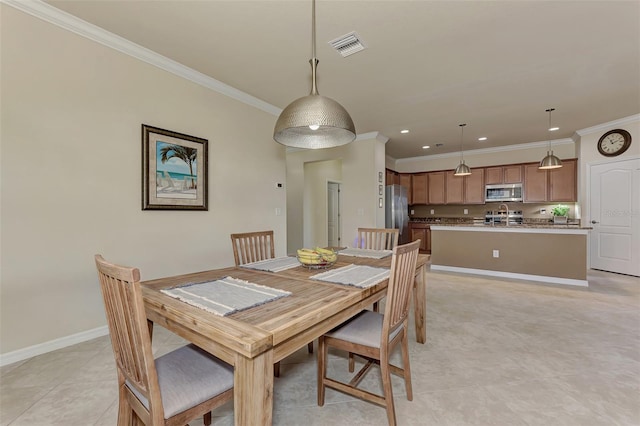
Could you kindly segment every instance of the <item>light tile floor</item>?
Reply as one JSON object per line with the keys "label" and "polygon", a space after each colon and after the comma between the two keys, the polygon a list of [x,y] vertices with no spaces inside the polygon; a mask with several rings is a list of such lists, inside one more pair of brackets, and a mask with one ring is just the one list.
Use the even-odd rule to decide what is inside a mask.
{"label": "light tile floor", "polygon": [[[427,344],[417,344],[411,328],[410,350],[414,395],[413,401],[407,401],[401,379],[395,377],[394,388],[399,425],[497,425],[501,426],[594,425],[640,425],[640,278],[590,270],[588,289],[430,271],[428,276],[427,307]],[[3,367],[0,376],[0,425],[33,425],[116,425],[117,397],[114,362],[107,336]],[[274,425],[387,425],[384,409],[327,389],[325,407],[316,406],[316,354],[308,354],[305,348],[283,361],[281,376],[275,380]],[[184,341],[157,326],[154,337],[154,350],[158,356],[178,346]],[[348,373],[345,354],[334,353],[330,360],[330,375],[343,377]],[[214,425],[233,425],[233,407],[231,403],[214,412]],[[379,377],[375,368],[363,382],[370,389],[379,389]],[[202,419],[190,424],[202,426]]]}

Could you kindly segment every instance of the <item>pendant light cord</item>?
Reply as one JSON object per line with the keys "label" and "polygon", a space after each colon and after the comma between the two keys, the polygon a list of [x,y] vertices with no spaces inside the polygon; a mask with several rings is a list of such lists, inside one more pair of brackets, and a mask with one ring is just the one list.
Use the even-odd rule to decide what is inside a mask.
{"label": "pendant light cord", "polygon": [[546,110],[549,114],[548,136],[548,150],[550,153],[551,149],[551,126],[551,112],[555,110],[555,108],[550,108]]}
{"label": "pendant light cord", "polygon": [[459,125],[461,128],[461,162],[464,162],[463,146],[463,142],[464,128],[466,125],[467,124],[459,124]]}
{"label": "pendant light cord", "polygon": [[312,69],[312,82],[311,95],[317,95],[318,93],[316,81],[316,70],[318,62],[319,62],[316,57],[316,29],[315,6],[315,0],[312,0],[312,57],[310,61]]}

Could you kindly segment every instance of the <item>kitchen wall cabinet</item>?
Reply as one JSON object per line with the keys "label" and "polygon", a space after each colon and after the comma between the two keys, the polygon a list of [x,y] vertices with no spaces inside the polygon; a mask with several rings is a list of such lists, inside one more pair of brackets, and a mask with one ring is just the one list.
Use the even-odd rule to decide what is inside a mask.
{"label": "kitchen wall cabinet", "polygon": [[503,183],[503,168],[501,167],[489,167],[485,169],[486,171],[486,184],[499,184]]}
{"label": "kitchen wall cabinet", "polygon": [[409,205],[479,204],[484,204],[485,185],[523,183],[523,201],[531,203],[540,202],[577,202],[577,160],[573,159],[563,160],[563,168],[548,170],[538,170],[538,163],[532,163],[498,166],[482,168],[474,168],[471,175],[461,177],[453,176],[453,170],[417,173],[398,173],[387,169],[387,184],[399,184],[407,188],[407,196]]}
{"label": "kitchen wall cabinet", "polygon": [[431,253],[431,234],[430,225],[423,223],[411,223],[410,226],[411,241],[421,240],[420,251],[426,253]]}
{"label": "kitchen wall cabinet", "polygon": [[386,169],[385,180],[385,185],[401,184],[400,183],[400,178],[398,173],[392,170],[388,169]]}
{"label": "kitchen wall cabinet", "polygon": [[464,200],[464,184],[465,176],[455,176],[454,171],[450,170],[445,173],[445,204],[463,204]]}
{"label": "kitchen wall cabinet", "polygon": [[511,183],[523,183],[523,165],[513,165],[511,166],[503,166],[503,175],[504,183],[508,184]]}
{"label": "kitchen wall cabinet", "polygon": [[411,175],[412,195],[412,204],[428,204],[428,173],[419,173]]}
{"label": "kitchen wall cabinet", "polygon": [[486,177],[485,178],[487,185],[496,184],[523,183],[523,165],[509,165],[507,166],[487,167],[485,170]]}
{"label": "kitchen wall cabinet", "polygon": [[524,167],[525,174],[524,179],[524,202],[577,202],[577,159],[570,159],[568,160],[562,160],[563,167],[557,169],[545,170],[538,169],[538,163],[525,164]]}
{"label": "kitchen wall cabinet", "polygon": [[445,187],[446,191],[445,204],[484,204],[485,178],[485,168],[475,168],[471,170],[472,174],[465,176],[455,176],[453,171],[447,171],[445,177]]}
{"label": "kitchen wall cabinet", "polygon": [[[445,204],[445,171],[439,172],[432,172],[428,173],[428,204]],[[414,203],[416,203],[414,199]]]}
{"label": "kitchen wall cabinet", "polygon": [[524,164],[524,186],[523,202],[543,202],[547,201],[548,175],[547,170],[540,170],[537,163]]}
{"label": "kitchen wall cabinet", "polygon": [[413,204],[412,183],[412,175],[409,173],[399,173],[399,184],[404,187],[405,187],[407,194],[407,201],[409,205]]}
{"label": "kitchen wall cabinet", "polygon": [[570,160],[563,160],[562,163],[563,167],[556,169],[549,170],[549,178],[548,201],[557,202],[573,202],[577,201],[577,160],[574,159]]}
{"label": "kitchen wall cabinet", "polygon": [[472,174],[464,177],[464,204],[485,204],[485,168],[472,168],[471,170]]}

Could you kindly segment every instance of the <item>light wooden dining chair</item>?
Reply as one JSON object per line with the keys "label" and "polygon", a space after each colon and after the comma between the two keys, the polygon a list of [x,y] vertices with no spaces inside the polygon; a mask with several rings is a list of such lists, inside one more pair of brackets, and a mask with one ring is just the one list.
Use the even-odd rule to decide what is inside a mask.
{"label": "light wooden dining chair", "polygon": [[185,345],[154,360],[152,350],[151,339],[153,324],[147,321],[140,283],[140,274],[138,268],[124,267],[106,262],[99,254],[95,258],[117,370],[119,393],[118,426],[136,425],[142,423],[148,426],[164,426],[183,425],[202,416],[205,424],[210,426],[212,410],[233,399],[234,375],[233,367],[193,345]]}
{"label": "light wooden dining chair", "polygon": [[[328,387],[385,407],[389,425],[395,426],[396,420],[390,373],[404,377],[407,400],[412,401],[412,390],[408,343],[408,321],[409,301],[412,290],[420,242],[417,241],[394,248],[392,257],[391,270],[387,291],[387,301],[384,314],[366,310],[319,338],[318,363],[318,406],[324,406],[325,388]],[[327,359],[329,346],[355,354],[366,359],[366,364],[347,384],[327,377]],[[382,379],[383,395],[378,395],[357,387],[374,363],[379,365]],[[391,352],[398,344],[401,348],[403,368],[390,364]],[[349,371],[354,372],[354,364],[349,360]]]}
{"label": "light wooden dining chair", "polygon": [[[235,264],[237,266],[262,260],[275,258],[274,239],[274,230],[262,231],[243,233],[239,233],[231,234],[231,238],[233,249]],[[280,362],[274,363],[274,376],[280,377]],[[309,342],[308,347],[309,353],[313,353],[313,342]]]}
{"label": "light wooden dining chair", "polygon": [[358,228],[357,233],[358,248],[377,250],[391,250],[398,245],[399,235],[399,229],[391,228]]}

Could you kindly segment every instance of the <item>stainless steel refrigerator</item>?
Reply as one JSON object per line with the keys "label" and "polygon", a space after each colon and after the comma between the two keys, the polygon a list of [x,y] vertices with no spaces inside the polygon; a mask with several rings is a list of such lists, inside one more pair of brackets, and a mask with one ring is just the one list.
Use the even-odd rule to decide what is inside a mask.
{"label": "stainless steel refrigerator", "polygon": [[395,228],[399,229],[399,244],[405,244],[410,242],[409,221],[407,195],[406,188],[400,185],[387,185],[385,191],[385,228]]}

